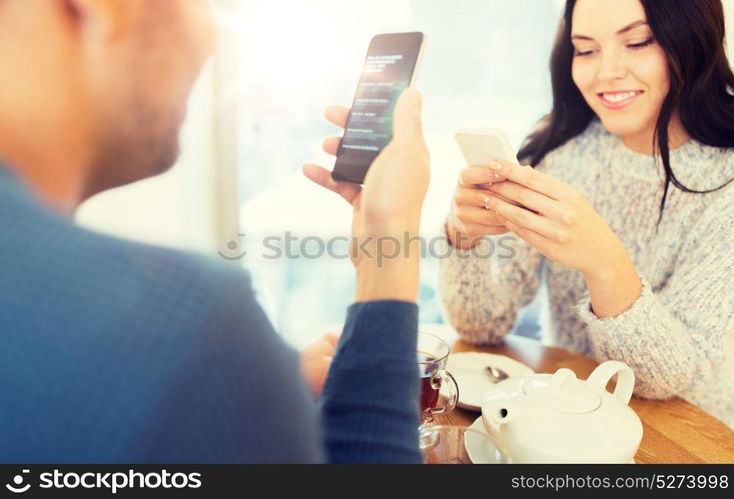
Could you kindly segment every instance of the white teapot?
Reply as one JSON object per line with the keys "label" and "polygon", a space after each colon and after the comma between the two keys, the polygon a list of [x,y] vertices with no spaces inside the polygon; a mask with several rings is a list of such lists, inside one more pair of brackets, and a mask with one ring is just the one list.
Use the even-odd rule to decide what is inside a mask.
{"label": "white teapot", "polygon": [[[563,368],[552,374],[537,374],[508,379],[498,383],[489,391],[482,406],[482,417],[484,424],[506,461],[518,463],[631,463],[641,441],[643,429],[640,419],[628,405],[634,386],[634,374],[626,364],[616,361],[608,361],[598,366],[586,381],[579,380],[572,370]],[[612,394],[606,390],[607,382],[616,374],[618,375],[615,389]]]}

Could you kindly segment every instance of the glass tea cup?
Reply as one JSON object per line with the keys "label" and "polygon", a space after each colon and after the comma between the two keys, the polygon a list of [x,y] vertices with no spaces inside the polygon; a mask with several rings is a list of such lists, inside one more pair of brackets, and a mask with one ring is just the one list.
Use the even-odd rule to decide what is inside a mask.
{"label": "glass tea cup", "polygon": [[[418,345],[417,352],[421,389],[420,401],[421,421],[419,428],[420,445],[423,449],[435,444],[437,436],[434,430],[434,416],[451,412],[455,407],[459,397],[459,389],[454,377],[445,368],[450,352],[450,348],[448,344],[438,337],[431,334],[420,332],[418,336]],[[439,408],[440,394],[441,390],[444,386],[448,388],[448,397],[445,405]]]}

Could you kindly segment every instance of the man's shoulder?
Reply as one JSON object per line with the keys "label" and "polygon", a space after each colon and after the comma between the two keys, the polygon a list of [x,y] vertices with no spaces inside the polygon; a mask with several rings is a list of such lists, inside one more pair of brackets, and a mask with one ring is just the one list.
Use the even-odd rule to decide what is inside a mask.
{"label": "man's shoulder", "polygon": [[[215,257],[199,253],[116,238],[77,227],[75,231],[86,256],[80,263],[91,279],[100,278],[116,289],[112,294],[128,295],[139,303],[139,309],[153,308],[164,309],[183,315],[195,314],[208,321],[223,310],[234,300],[246,300],[253,295],[249,275],[240,265],[218,261]],[[67,260],[76,260],[75,255],[67,255]]]}
{"label": "man's shoulder", "polygon": [[5,230],[0,242],[0,257],[6,262],[13,262],[2,272],[6,286],[0,288],[0,297],[15,304],[22,314],[31,309],[57,319],[73,312],[87,318],[105,316],[118,323],[155,322],[166,319],[173,325],[194,329],[200,324],[210,321],[233,300],[246,300],[252,297],[249,275],[240,267],[202,254],[126,240],[80,227],[67,220],[41,210],[20,208],[3,214]]}
{"label": "man's shoulder", "polygon": [[13,401],[11,410],[0,414],[0,422],[6,431],[0,461],[12,462],[175,461],[243,461],[263,454],[259,427],[251,431],[241,425],[253,400],[269,400],[266,387],[248,381],[251,372],[267,373],[265,378],[277,381],[283,394],[272,399],[273,403],[300,398],[297,357],[273,331],[253,292],[248,274],[238,266],[203,255],[124,240],[82,228],[11,192],[5,199],[0,184],[0,304],[0,327],[4,347],[0,351],[0,377],[5,398]]}

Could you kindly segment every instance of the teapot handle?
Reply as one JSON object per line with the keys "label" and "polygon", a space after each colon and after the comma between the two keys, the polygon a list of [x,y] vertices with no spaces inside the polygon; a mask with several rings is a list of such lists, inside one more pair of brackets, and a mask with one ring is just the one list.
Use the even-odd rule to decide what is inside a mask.
{"label": "teapot handle", "polygon": [[630,402],[634,387],[634,374],[630,367],[619,361],[608,361],[599,365],[591,374],[586,381],[600,388],[601,390],[606,391],[606,386],[610,379],[616,374],[618,374],[617,380],[613,395],[626,405]]}

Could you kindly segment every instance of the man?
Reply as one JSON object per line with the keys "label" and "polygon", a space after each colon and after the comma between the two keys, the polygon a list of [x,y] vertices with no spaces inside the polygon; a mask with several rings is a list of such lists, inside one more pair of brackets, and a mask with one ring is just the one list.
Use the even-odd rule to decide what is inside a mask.
{"label": "man", "polygon": [[[0,298],[1,462],[415,462],[421,459],[417,447],[416,301],[419,257],[416,248],[378,266],[377,259],[353,254],[357,275],[356,304],[351,307],[317,410],[300,376],[298,356],[279,339],[256,301],[246,274],[194,255],[115,239],[75,227],[69,218],[79,204],[96,193],[163,172],[173,164],[178,152],[178,134],[189,90],[211,47],[212,32],[205,0],[0,0],[0,219],[3,231],[0,235]],[[395,138],[373,165],[364,187],[335,184],[323,168],[306,164],[305,172],[312,180],[344,196],[354,207],[353,236],[367,239],[372,252],[387,238],[416,235],[428,179],[427,156],[420,128],[420,96],[408,89],[395,108]],[[331,107],[328,118],[343,126],[347,110]],[[334,152],[333,138],[324,147]]]}

